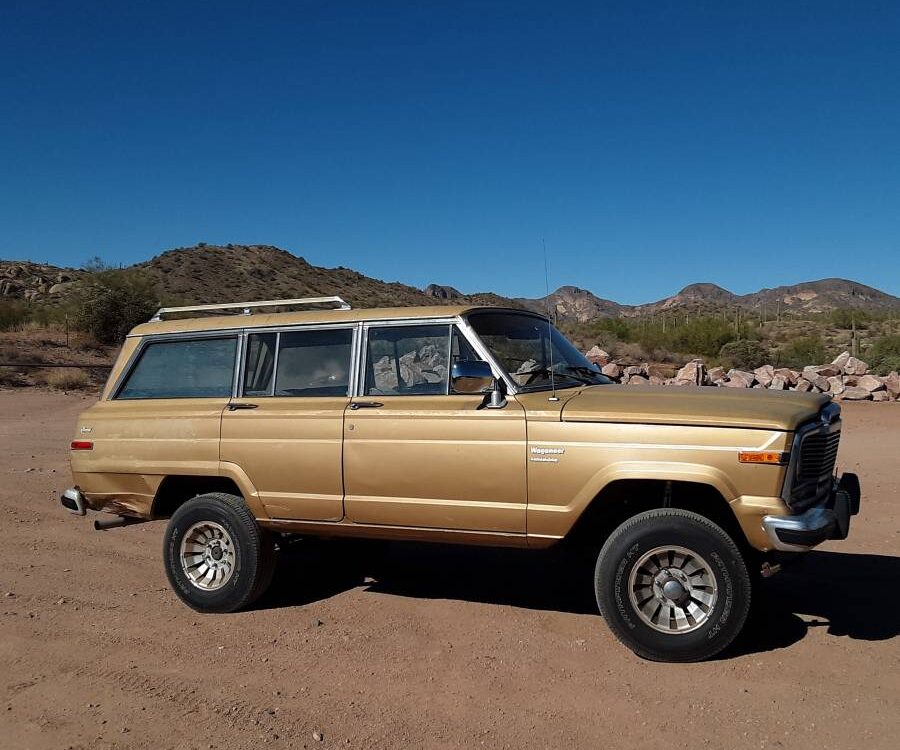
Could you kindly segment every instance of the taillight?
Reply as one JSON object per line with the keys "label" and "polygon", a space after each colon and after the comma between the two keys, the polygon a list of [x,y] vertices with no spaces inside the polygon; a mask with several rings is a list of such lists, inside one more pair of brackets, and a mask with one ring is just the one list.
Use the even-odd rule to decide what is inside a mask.
{"label": "taillight", "polygon": [[93,450],[93,441],[81,441],[77,440],[71,442],[71,450]]}

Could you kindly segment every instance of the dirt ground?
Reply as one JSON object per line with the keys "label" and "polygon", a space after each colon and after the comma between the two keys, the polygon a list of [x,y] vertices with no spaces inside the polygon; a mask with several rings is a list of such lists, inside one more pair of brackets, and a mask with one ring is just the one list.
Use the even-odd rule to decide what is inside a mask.
{"label": "dirt ground", "polygon": [[255,610],[227,616],[201,616],[184,607],[168,589],[161,562],[162,522],[95,533],[90,520],[66,514],[55,498],[68,481],[66,449],[76,415],[92,397],[26,389],[0,392],[0,690],[0,748],[248,748],[254,746],[328,748],[574,747],[597,748],[696,747],[725,748],[895,748],[900,728],[900,612],[896,590],[900,572],[900,404],[844,404],[845,436],[838,462],[863,478],[863,508],[846,543],[830,542],[769,582],[746,637],[719,660],[693,665],[655,664],[639,660],[615,641],[593,609],[589,570],[560,554],[458,549],[436,545],[295,543],[282,556],[274,588]]}

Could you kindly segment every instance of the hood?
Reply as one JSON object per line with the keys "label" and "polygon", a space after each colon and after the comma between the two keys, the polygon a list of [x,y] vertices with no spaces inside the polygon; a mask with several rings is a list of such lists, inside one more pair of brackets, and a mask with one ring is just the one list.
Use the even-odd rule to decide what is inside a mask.
{"label": "hood", "polygon": [[566,402],[562,409],[561,420],[571,422],[619,422],[740,427],[765,429],[794,430],[799,425],[815,416],[830,399],[827,395],[758,389],[742,389],[708,386],[702,387],[601,385],[586,388]]}

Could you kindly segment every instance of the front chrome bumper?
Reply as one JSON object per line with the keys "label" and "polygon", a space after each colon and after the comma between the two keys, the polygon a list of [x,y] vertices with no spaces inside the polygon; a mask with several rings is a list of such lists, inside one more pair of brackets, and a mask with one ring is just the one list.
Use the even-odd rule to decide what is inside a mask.
{"label": "front chrome bumper", "polygon": [[860,504],[860,493],[858,479],[855,474],[847,473],[835,482],[832,491],[824,502],[796,515],[780,516],[766,515],[761,522],[775,550],[794,552],[805,551],[829,539],[845,539],[849,532],[850,518],[859,512]]}

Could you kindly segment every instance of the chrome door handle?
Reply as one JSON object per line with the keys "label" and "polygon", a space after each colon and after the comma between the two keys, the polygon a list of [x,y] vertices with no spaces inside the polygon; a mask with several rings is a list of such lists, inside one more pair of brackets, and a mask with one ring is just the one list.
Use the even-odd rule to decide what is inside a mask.
{"label": "chrome door handle", "polygon": [[228,403],[227,409],[230,411],[253,409],[258,408],[258,404],[250,403],[242,403]]}
{"label": "chrome door handle", "polygon": [[366,408],[379,408],[385,405],[381,402],[367,401],[362,401],[358,402],[353,402],[349,405],[351,410],[356,410]]}

